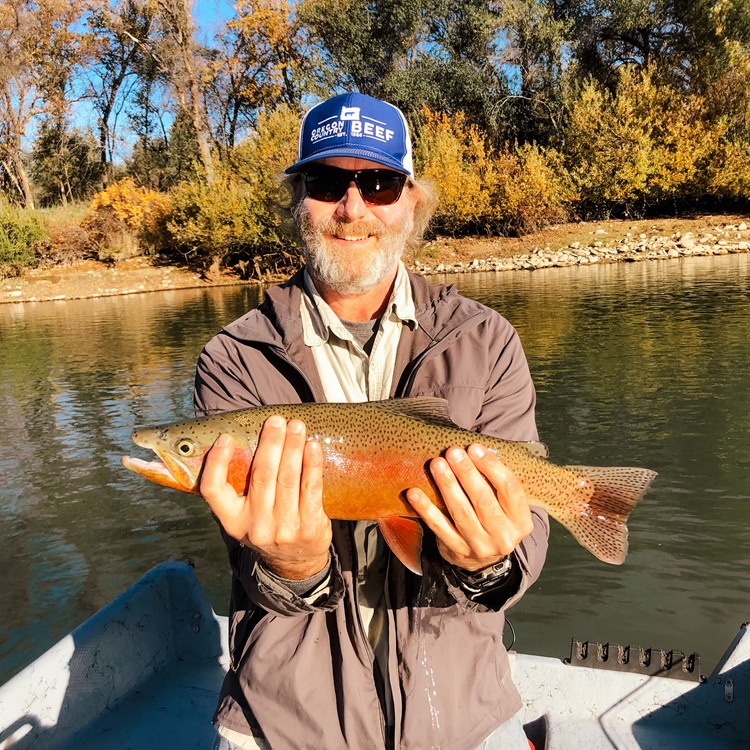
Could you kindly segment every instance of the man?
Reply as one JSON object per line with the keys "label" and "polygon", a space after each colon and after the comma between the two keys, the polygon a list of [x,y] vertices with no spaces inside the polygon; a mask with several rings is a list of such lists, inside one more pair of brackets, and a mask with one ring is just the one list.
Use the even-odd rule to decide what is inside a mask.
{"label": "man", "polygon": [[[417,489],[406,494],[427,528],[421,560],[422,576],[412,573],[389,551],[374,523],[329,521],[321,505],[326,482],[321,444],[307,437],[304,423],[275,416],[266,420],[253,461],[247,496],[238,496],[226,481],[232,438],[221,436],[209,454],[200,489],[221,525],[233,573],[230,630],[231,667],[224,682],[215,719],[219,735],[216,747],[336,750],[527,747],[517,712],[520,706],[503,644],[504,609],[516,602],[541,571],[546,551],[549,524],[543,511],[530,508],[518,480],[492,455],[475,446],[452,447],[428,467],[450,513],[444,515]],[[308,112],[301,125],[298,160],[287,172],[306,267],[283,285],[270,289],[262,306],[226,327],[208,343],[197,365],[195,400],[197,413],[208,414],[260,404],[357,401],[426,395],[446,398],[450,418],[460,426],[515,440],[536,440],[534,388],[516,331],[498,313],[408,272],[400,261],[405,248],[420,238],[435,205],[430,188],[414,178],[408,129],[402,113],[390,104],[359,94],[345,94],[321,103]]]}

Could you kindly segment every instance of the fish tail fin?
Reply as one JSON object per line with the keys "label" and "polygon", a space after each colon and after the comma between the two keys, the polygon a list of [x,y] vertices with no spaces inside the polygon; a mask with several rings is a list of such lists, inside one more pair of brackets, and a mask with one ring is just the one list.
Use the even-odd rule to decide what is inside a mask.
{"label": "fish tail fin", "polygon": [[603,467],[571,466],[567,468],[581,470],[593,484],[593,492],[582,507],[580,503],[571,503],[562,513],[562,517],[558,519],[571,533],[579,543],[602,561],[612,564],[623,564],[628,550],[628,533],[627,522],[629,514],[645,494],[656,475],[653,470],[631,467]]}
{"label": "fish tail fin", "polygon": [[378,526],[388,546],[402,564],[417,575],[422,575],[421,560],[423,529],[421,524],[418,520],[402,517],[392,516],[379,519]]}

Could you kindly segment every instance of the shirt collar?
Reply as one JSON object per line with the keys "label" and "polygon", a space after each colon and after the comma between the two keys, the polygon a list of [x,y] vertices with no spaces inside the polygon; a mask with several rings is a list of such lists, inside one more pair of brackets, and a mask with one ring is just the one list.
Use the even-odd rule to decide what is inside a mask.
{"label": "shirt collar", "polygon": [[[304,292],[301,303],[301,315],[305,345],[312,347],[326,343],[331,334],[344,341],[354,341],[353,337],[317,290],[309,273],[304,268],[303,283]],[[403,262],[399,261],[394,288],[383,318],[395,322],[409,323],[413,328],[417,327],[416,311],[410,282]]]}

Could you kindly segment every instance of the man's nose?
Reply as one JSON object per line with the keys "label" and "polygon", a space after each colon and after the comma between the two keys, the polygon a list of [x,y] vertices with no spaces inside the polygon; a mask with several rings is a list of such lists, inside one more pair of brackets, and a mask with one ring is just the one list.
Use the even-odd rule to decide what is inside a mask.
{"label": "man's nose", "polygon": [[349,185],[345,194],[340,200],[336,211],[339,217],[352,221],[363,219],[367,213],[367,206],[353,180]]}

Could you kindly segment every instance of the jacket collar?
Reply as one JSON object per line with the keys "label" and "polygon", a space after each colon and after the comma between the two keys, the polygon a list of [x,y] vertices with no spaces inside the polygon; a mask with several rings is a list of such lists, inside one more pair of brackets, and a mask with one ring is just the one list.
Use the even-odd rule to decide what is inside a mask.
{"label": "jacket collar", "polygon": [[[304,292],[304,269],[300,269],[284,283],[270,288],[265,292],[265,299],[259,307],[224,328],[225,332],[239,340],[288,348],[303,342],[303,329],[300,314],[301,296]],[[433,341],[444,338],[477,316],[483,317],[484,306],[477,302],[461,297],[452,285],[432,284],[418,274],[406,271],[411,285],[415,317],[419,328]]]}

